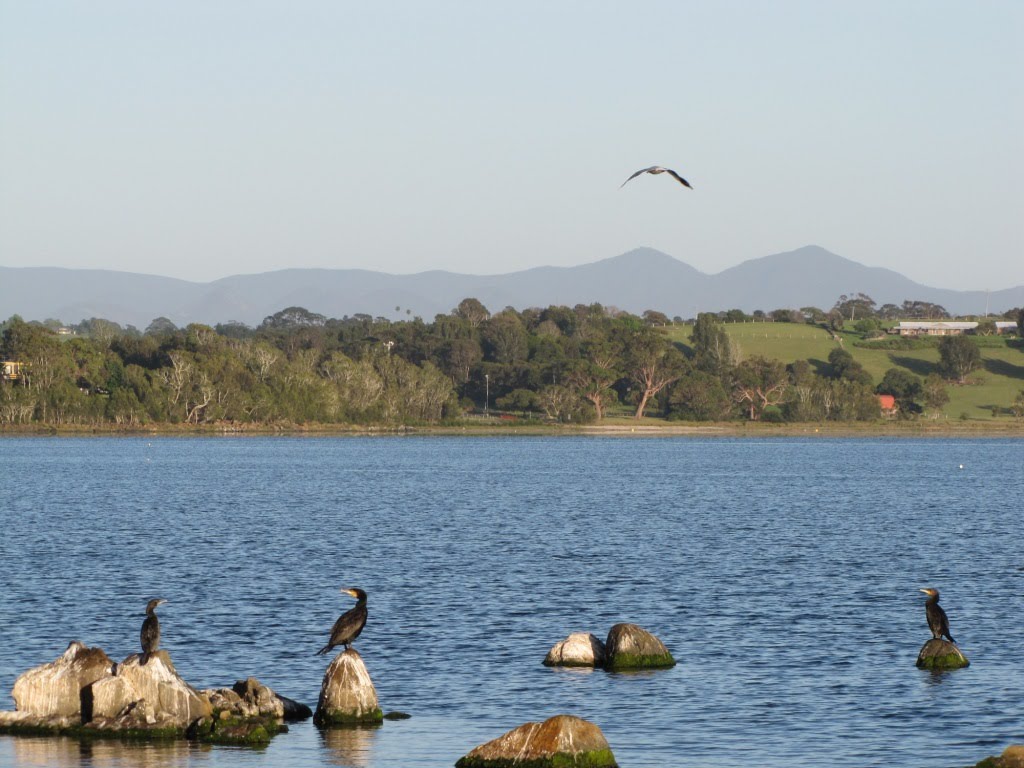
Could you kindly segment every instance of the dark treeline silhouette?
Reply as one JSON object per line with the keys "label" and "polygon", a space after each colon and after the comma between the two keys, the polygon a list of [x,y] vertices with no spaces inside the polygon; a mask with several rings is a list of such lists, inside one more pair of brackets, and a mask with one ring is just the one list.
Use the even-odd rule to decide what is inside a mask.
{"label": "dark treeline silhouette", "polygon": [[[673,321],[653,309],[640,317],[596,304],[491,312],[471,297],[429,323],[417,318],[397,322],[362,314],[333,320],[296,306],[284,309],[254,328],[237,323],[176,327],[168,318],[156,318],[144,332],[96,318],[68,328],[55,321],[28,323],[15,315],[3,323],[0,356],[10,364],[0,382],[0,425],[33,423],[136,426],[163,424],[409,424],[459,420],[483,413],[577,423],[600,420],[611,414],[686,420],[872,420],[879,417],[879,393],[893,394],[905,416],[944,404],[944,380],[936,375],[926,380],[897,368],[877,386],[847,351],[838,346],[826,361],[798,361],[789,365],[757,356],[741,360],[720,320],[748,319],[737,311],[697,316],[689,344],[673,341],[664,328]],[[809,308],[760,314],[764,319],[830,324],[824,311]],[[836,314],[850,308],[861,321],[873,316],[862,294],[833,308]],[[950,362],[948,377],[962,380],[971,363]]]}

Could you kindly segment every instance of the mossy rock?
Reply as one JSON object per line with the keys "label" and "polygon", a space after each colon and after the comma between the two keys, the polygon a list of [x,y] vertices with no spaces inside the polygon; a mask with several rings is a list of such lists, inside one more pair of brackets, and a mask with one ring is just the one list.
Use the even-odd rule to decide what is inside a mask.
{"label": "mossy rock", "polygon": [[671,668],[677,663],[671,653],[661,640],[646,630],[634,624],[622,623],[614,625],[610,630],[605,645],[605,670],[612,671]]}
{"label": "mossy rock", "polygon": [[608,742],[595,724],[570,715],[557,715],[542,722],[528,722],[472,750],[457,761],[456,768],[616,768],[617,764]]}
{"label": "mossy rock", "polygon": [[379,708],[359,714],[354,714],[337,710],[317,711],[314,717],[314,723],[320,727],[372,726],[382,724],[384,719],[383,711]]}
{"label": "mossy rock", "polygon": [[606,662],[605,669],[609,671],[625,671],[649,669],[662,669],[674,667],[677,663],[670,652],[662,655],[618,654]]}
{"label": "mossy rock", "polygon": [[992,756],[988,757],[976,764],[975,768],[1024,768],[1024,746],[1020,745],[1011,745],[1003,752],[1001,756]]}
{"label": "mossy rock", "polygon": [[527,760],[508,759],[504,758],[492,760],[464,757],[455,762],[456,768],[618,768],[613,754],[610,748],[592,751],[573,754],[556,754],[549,757]]}
{"label": "mossy rock", "polygon": [[212,718],[202,718],[192,725],[187,732],[188,739],[202,743],[236,745],[265,746],[277,734],[287,732],[288,728],[284,723],[273,717],[260,717],[246,718],[234,716],[225,716],[223,712],[216,711]]}
{"label": "mossy rock", "polygon": [[916,664],[917,668],[935,671],[953,670],[968,667],[970,662],[955,644],[942,639],[933,638],[925,643],[920,652]]}

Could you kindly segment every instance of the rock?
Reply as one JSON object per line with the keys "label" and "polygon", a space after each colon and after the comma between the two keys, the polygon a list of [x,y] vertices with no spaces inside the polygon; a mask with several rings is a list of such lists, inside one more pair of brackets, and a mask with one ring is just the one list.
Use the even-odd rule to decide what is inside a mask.
{"label": "rock", "polygon": [[541,723],[531,722],[520,726],[491,741],[477,747],[456,762],[456,768],[552,768],[564,766],[577,766],[581,768],[615,768],[616,762],[608,743],[596,724],[568,715],[558,715]]}
{"label": "rock", "polygon": [[917,668],[935,670],[950,670],[962,668],[969,666],[969,661],[954,643],[941,639],[932,638],[926,642],[920,651],[916,664]]}
{"label": "rock", "polygon": [[312,710],[307,706],[277,694],[270,688],[262,684],[255,678],[251,677],[245,680],[237,681],[233,688],[209,689],[202,692],[209,700],[214,710],[219,711],[221,719],[226,719],[225,715],[244,718],[269,717],[287,721],[301,720],[312,716]]}
{"label": "rock", "polygon": [[96,681],[88,688],[88,695],[83,698],[87,702],[83,708],[83,720],[87,722],[95,718],[117,718],[129,705],[138,700],[134,687],[123,677],[108,677]]}
{"label": "rock", "polygon": [[998,757],[989,757],[976,764],[975,768],[1024,768],[1024,746],[1020,745],[1011,745]]}
{"label": "rock", "polygon": [[648,668],[666,668],[674,666],[676,662],[666,647],[657,637],[635,624],[621,623],[613,626],[609,631],[605,645],[605,668],[611,671]]}
{"label": "rock", "polygon": [[372,681],[359,653],[351,648],[337,655],[325,672],[314,720],[317,725],[341,725],[378,724],[382,722],[383,717]]}
{"label": "rock", "polygon": [[555,645],[548,653],[543,662],[544,666],[601,667],[605,662],[605,644],[593,634],[581,632],[575,632]]}
{"label": "rock", "polygon": [[100,648],[87,648],[82,642],[73,641],[64,653],[53,662],[40,665],[25,672],[16,679],[12,692],[16,710],[44,718],[82,716],[82,690],[100,679],[113,675],[114,664]]}
{"label": "rock", "polygon": [[134,701],[144,699],[162,725],[173,725],[184,729],[198,719],[211,717],[212,707],[210,701],[178,675],[167,651],[159,650],[150,654],[146,664],[141,666],[139,654],[133,654],[117,665],[115,676],[124,680],[134,689]]}

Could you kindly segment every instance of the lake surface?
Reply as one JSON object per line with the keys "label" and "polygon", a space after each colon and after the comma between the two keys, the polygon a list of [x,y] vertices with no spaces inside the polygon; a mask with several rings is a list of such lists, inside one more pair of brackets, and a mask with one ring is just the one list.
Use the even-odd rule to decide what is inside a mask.
{"label": "lake surface", "polygon": [[[519,724],[567,712],[601,726],[622,767],[967,766],[1024,738],[1024,441],[1013,439],[748,439],[550,437],[154,438],[16,438],[0,440],[0,564],[0,708],[14,708],[9,692],[19,672],[60,655],[72,638],[102,647],[115,661],[135,652],[146,600],[162,596],[163,643],[184,678],[198,687],[223,686],[252,675],[284,694],[314,706],[327,659],[315,656],[336,617],[354,603],[338,589],[358,585],[369,592],[369,623],[356,644],[374,679],[383,709],[409,712],[413,718],[370,730],[320,732],[307,720],[262,750],[0,737],[0,766],[356,766],[362,768],[450,766],[469,749]],[[634,674],[544,668],[540,663],[549,648],[573,630],[603,635],[619,621],[635,622],[659,635],[681,662],[672,670]],[[918,670],[913,663],[928,634],[920,586],[937,586],[970,668],[940,675]]]}

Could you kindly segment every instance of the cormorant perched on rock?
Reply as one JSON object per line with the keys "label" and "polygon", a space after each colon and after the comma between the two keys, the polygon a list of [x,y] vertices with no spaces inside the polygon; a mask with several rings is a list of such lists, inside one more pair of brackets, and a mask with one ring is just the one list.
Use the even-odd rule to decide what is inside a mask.
{"label": "cormorant perched on rock", "polygon": [[158,649],[160,638],[160,631],[159,620],[155,611],[156,607],[168,601],[164,599],[152,599],[147,603],[146,612],[146,618],[142,625],[140,637],[143,653],[139,665],[146,665],[150,655]]}
{"label": "cormorant perched on rock", "polygon": [[940,595],[938,590],[933,588],[923,588],[919,590],[929,596],[926,602],[926,613],[928,624],[934,639],[941,639],[943,634],[951,643],[956,643],[950,633],[948,618],[943,608],[938,605]]}
{"label": "cormorant perched on rock", "polygon": [[367,621],[367,593],[359,588],[340,589],[340,591],[356,598],[358,602],[353,608],[341,615],[332,628],[329,642],[317,652],[317,656],[325,654],[337,645],[344,645],[347,651],[352,643],[360,634]]}

